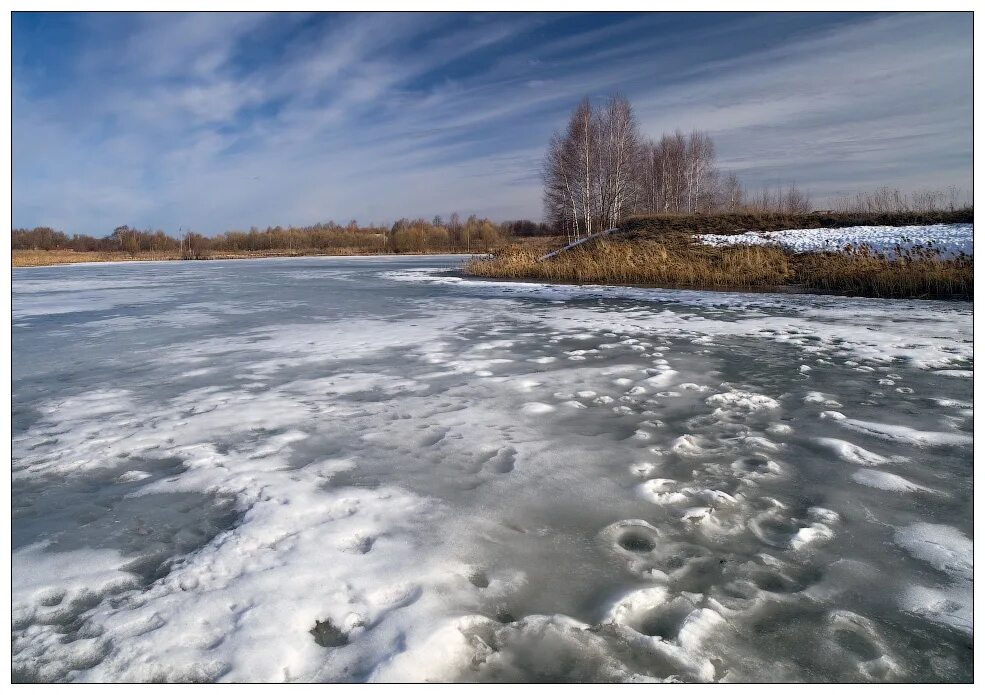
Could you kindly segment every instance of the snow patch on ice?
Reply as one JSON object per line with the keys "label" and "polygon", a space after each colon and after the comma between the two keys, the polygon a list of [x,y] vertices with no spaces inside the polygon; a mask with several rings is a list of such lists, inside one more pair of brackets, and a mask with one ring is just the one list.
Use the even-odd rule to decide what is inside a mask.
{"label": "snow patch on ice", "polygon": [[895,531],[894,541],[912,556],[925,562],[956,579],[971,580],[973,575],[973,542],[958,530],[950,526],[920,522]]}
{"label": "snow patch on ice", "polygon": [[849,429],[878,438],[919,447],[952,446],[968,445],[972,443],[972,436],[968,434],[953,432],[920,431],[903,425],[894,425],[846,418],[839,420],[839,424]]}
{"label": "snow patch on ice", "polygon": [[928,492],[932,491],[930,488],[914,483],[900,476],[883,471],[862,469],[857,471],[852,475],[852,479],[861,484],[878,489],[897,492],[915,492],[919,491]]}
{"label": "snow patch on ice", "polygon": [[886,457],[876,454],[850,442],[834,438],[819,437],[813,440],[823,447],[832,451],[843,460],[849,463],[865,466],[873,466],[885,464],[890,460]]}
{"label": "snow patch on ice", "polygon": [[952,578],[950,583],[944,586],[932,587],[913,585],[906,590],[900,600],[901,607],[905,610],[971,635],[973,630],[972,614],[973,596],[972,584],[973,574],[973,542],[956,529],[948,526],[920,522],[896,531],[894,538],[896,543],[914,557],[927,563]]}

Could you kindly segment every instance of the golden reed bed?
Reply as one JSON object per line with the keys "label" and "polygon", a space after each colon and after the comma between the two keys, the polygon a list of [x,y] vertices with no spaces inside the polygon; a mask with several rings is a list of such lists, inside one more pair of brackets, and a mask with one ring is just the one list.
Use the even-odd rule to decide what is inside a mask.
{"label": "golden reed bed", "polygon": [[973,258],[965,255],[949,258],[932,245],[899,250],[893,255],[878,252],[866,246],[859,246],[836,252],[797,253],[778,246],[752,246],[712,247],[695,242],[690,234],[678,233],[651,234],[638,232],[622,236],[601,237],[541,262],[537,253],[526,247],[514,245],[505,247],[491,257],[471,259],[464,270],[469,275],[494,278],[537,279],[546,281],[730,289],[774,289],[791,286],[805,290],[850,295],[893,298],[971,298],[973,289]]}

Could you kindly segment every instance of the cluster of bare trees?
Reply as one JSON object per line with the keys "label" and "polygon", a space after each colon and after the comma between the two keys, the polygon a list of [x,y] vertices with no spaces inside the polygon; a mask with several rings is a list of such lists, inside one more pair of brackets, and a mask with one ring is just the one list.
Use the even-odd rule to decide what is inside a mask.
{"label": "cluster of bare trees", "polygon": [[49,227],[38,226],[32,229],[12,229],[11,249],[42,249],[49,250],[57,248],[68,248],[71,241],[66,234]]}
{"label": "cluster of bare trees", "polygon": [[708,134],[700,131],[695,131],[687,136],[680,132],[662,136],[659,141],[646,141],[642,147],[638,186],[637,212],[692,213],[717,206],[715,183],[718,175],[714,167],[715,151],[713,142]]}
{"label": "cluster of bare trees", "polygon": [[666,133],[658,141],[643,137],[629,100],[615,94],[600,108],[585,99],[575,109],[565,130],[556,132],[550,142],[543,165],[545,218],[558,232],[577,237],[616,226],[629,215],[654,213],[685,214],[700,212],[732,212],[755,209],[796,213],[810,211],[810,199],[793,185],[785,191],[764,190],[759,197],[749,197],[734,173],[723,174],[715,167],[715,148],[711,137],[703,131]]}
{"label": "cluster of bare trees", "polygon": [[105,237],[97,237],[75,234],[70,237],[62,231],[57,231],[49,227],[36,227],[32,229],[12,229],[11,244],[12,249],[32,249],[39,250],[68,249],[81,252],[90,251],[123,251],[131,253],[142,251],[168,251],[180,249],[180,240],[172,237],[159,230],[137,230],[125,225],[115,229],[112,234]]}
{"label": "cluster of bare trees", "polygon": [[501,241],[499,226],[490,220],[472,215],[462,221],[458,213],[453,213],[446,223],[441,216],[436,216],[429,222],[422,218],[411,220],[401,219],[394,223],[384,241],[385,251],[398,253],[413,252],[425,252],[437,250],[476,251],[486,251],[498,245]]}
{"label": "cluster of bare trees", "polygon": [[883,187],[873,192],[859,193],[842,199],[837,206],[840,211],[856,213],[895,213],[953,211],[972,206],[966,195],[956,187],[952,186],[942,190],[924,190],[907,194],[897,189]]}
{"label": "cluster of bare trees", "polygon": [[499,228],[502,235],[509,237],[554,236],[554,231],[550,225],[544,222],[536,222],[526,219],[510,220],[499,223]]}
{"label": "cluster of bare trees", "polygon": [[812,211],[812,201],[807,195],[798,189],[796,185],[792,184],[785,189],[778,185],[774,188],[764,187],[758,195],[747,200],[739,209],[761,212],[797,214],[806,214]]}
{"label": "cluster of bare trees", "polygon": [[394,253],[444,251],[485,252],[501,244],[504,236],[509,236],[514,228],[537,232],[540,226],[525,219],[498,225],[489,219],[471,215],[463,221],[457,213],[453,213],[447,223],[439,216],[432,219],[400,219],[391,226],[376,225],[360,226],[354,219],[344,226],[333,222],[297,227],[274,226],[261,230],[254,227],[246,231],[230,231],[211,237],[190,231],[179,232],[178,236],[171,236],[162,231],[141,230],[125,225],[117,227],[109,236],[69,235],[48,227],[12,230],[12,249],[29,250],[70,249],[76,251],[124,252],[132,255],[150,251],[178,252],[189,258],[207,257],[211,253],[254,253],[277,252],[344,251],[364,253]]}
{"label": "cluster of bare trees", "polygon": [[544,163],[546,217],[556,229],[574,237],[612,227],[635,208],[637,193],[636,179],[639,166],[642,146],[638,125],[630,104],[624,97],[614,95],[603,109],[596,109],[587,98],[577,106],[565,132],[553,135]]}

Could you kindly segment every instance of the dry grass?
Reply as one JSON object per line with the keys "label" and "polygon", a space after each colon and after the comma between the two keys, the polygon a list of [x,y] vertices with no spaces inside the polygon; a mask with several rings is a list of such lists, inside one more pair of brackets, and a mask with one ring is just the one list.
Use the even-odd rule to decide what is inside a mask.
{"label": "dry grass", "polygon": [[180,255],[176,253],[164,252],[141,252],[135,256],[124,252],[78,252],[70,250],[12,250],[12,267],[41,266],[96,262],[143,260],[175,260],[180,259]]}
{"label": "dry grass", "polygon": [[947,259],[936,249],[923,247],[911,251],[901,250],[898,258],[861,247],[838,253],[796,253],[777,246],[747,246],[714,247],[695,243],[689,234],[667,233],[655,238],[651,235],[602,237],[542,262],[530,249],[514,245],[503,248],[491,258],[472,258],[466,266],[465,273],[482,277],[540,279],[549,281],[732,289],[774,289],[785,286],[842,294],[881,297],[921,297],[934,298],[971,297],[973,285],[973,264],[970,256]]}
{"label": "dry grass", "polygon": [[687,235],[673,234],[659,240],[626,240],[609,237],[586,243],[546,261],[538,261],[539,256],[530,249],[513,245],[504,248],[491,259],[472,259],[465,269],[469,274],[513,278],[539,278],[553,281],[606,282],[636,284],[665,284],[695,286],[753,286],[765,284],[782,284],[788,280],[790,272],[787,256],[781,249],[768,246],[752,246],[717,248],[692,244]]}
{"label": "dry grass", "polygon": [[[46,266],[77,263],[123,261],[201,260],[254,259],[273,257],[296,257],[322,255],[338,256],[387,255],[361,247],[343,246],[338,248],[279,249],[260,251],[207,251],[196,257],[191,257],[186,249],[184,254],[177,251],[143,251],[133,254],[121,251],[108,252],[92,251],[79,252],[65,249],[43,250],[12,250],[12,267]],[[524,237],[518,245],[534,250],[538,256],[564,244],[564,237]],[[420,255],[429,252],[419,251],[408,251],[397,255]],[[465,250],[454,251],[460,253]]]}
{"label": "dry grass", "polygon": [[935,245],[917,246],[907,249],[897,248],[895,254],[880,253],[865,245],[846,248],[840,253],[826,252],[797,254],[797,271],[794,281],[807,288],[828,292],[853,295],[892,298],[973,298],[973,257],[963,254],[948,259]]}
{"label": "dry grass", "polygon": [[[138,252],[134,254],[123,252],[78,252],[70,250],[58,249],[54,250],[12,250],[12,266],[17,267],[42,266],[97,262],[130,261],[202,260],[237,259],[311,255],[315,254],[293,251],[243,252],[225,252],[209,253],[193,258],[187,252],[183,254],[177,251]],[[359,252],[348,249],[338,249],[336,255],[354,255]],[[317,254],[325,254],[323,250]]]}

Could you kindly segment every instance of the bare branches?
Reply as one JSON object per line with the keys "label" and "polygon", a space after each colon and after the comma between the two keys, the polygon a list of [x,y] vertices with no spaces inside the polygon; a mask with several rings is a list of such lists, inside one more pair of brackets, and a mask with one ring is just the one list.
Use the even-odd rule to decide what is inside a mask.
{"label": "bare branches", "polygon": [[971,205],[964,192],[952,186],[942,190],[926,190],[914,192],[909,195],[898,190],[884,187],[868,193],[858,193],[839,202],[838,209],[846,212],[869,213],[896,213],[954,211]]}
{"label": "bare branches", "polygon": [[664,135],[656,142],[649,140],[640,145],[639,168],[636,178],[638,191],[637,212],[678,213],[690,213],[720,209],[719,175],[714,166],[715,158],[714,144],[709,135],[701,131],[693,131],[688,137],[678,131],[671,135]]}
{"label": "bare branches", "polygon": [[[680,131],[663,135],[657,140],[642,137],[629,99],[616,93],[601,108],[584,99],[573,110],[566,129],[553,135],[543,162],[545,219],[554,229],[571,239],[619,225],[631,214],[684,214],[726,212],[771,212],[787,214],[807,214],[814,208],[810,196],[792,183],[786,186],[766,187],[754,195],[747,193],[735,172],[720,172],[716,166],[716,149],[710,134],[696,129],[686,135]],[[842,203],[842,210],[873,212],[958,209],[958,191],[928,191],[908,196],[882,188],[875,193],[857,196]]]}
{"label": "bare branches", "polygon": [[641,146],[638,124],[629,102],[624,96],[614,95],[603,109],[597,109],[586,99],[577,106],[564,133],[555,133],[550,142],[543,165],[545,215],[556,228],[575,238],[614,226],[638,208],[638,201]]}

